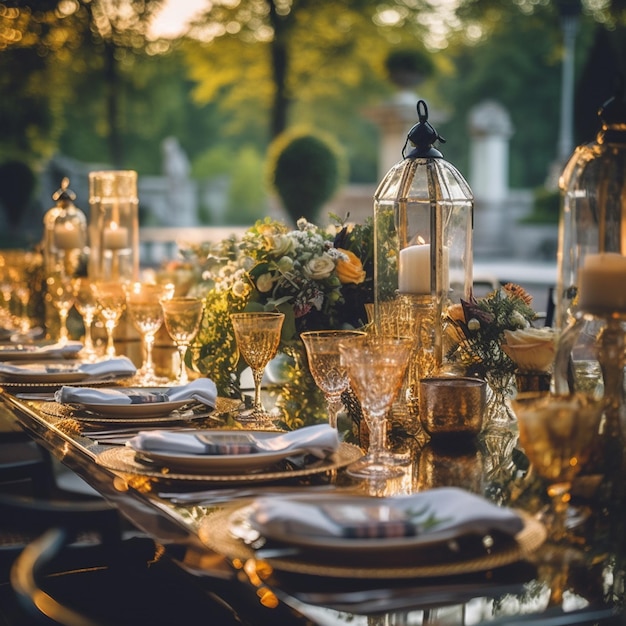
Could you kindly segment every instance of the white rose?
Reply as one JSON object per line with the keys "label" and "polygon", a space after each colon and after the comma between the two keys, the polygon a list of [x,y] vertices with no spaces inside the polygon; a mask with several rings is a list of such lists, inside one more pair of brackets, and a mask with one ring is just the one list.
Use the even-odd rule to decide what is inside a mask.
{"label": "white rose", "polygon": [[292,239],[288,236],[283,234],[279,234],[272,237],[272,250],[271,254],[276,258],[290,254],[293,250],[293,243]]}
{"label": "white rose", "polygon": [[306,264],[303,269],[305,275],[309,278],[315,280],[321,280],[329,277],[335,268],[335,261],[328,255],[323,253],[323,255],[312,258]]}

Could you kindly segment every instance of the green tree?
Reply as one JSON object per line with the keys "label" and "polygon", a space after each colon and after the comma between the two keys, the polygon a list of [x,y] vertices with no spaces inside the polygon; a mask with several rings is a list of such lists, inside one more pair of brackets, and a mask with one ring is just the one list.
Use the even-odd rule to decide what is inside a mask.
{"label": "green tree", "polygon": [[[268,140],[276,137],[295,121],[290,118],[294,103],[344,98],[357,94],[362,98],[371,89],[379,95],[390,87],[384,80],[384,61],[390,48],[424,35],[425,29],[413,17],[430,6],[428,2],[396,2],[397,8],[386,11],[395,15],[394,19],[381,14],[385,8],[370,0],[346,0],[330,3],[321,3],[317,0],[253,0],[243,3],[216,0],[190,33],[204,42],[188,41],[186,47],[191,76],[198,84],[195,95],[199,102],[209,102],[218,97],[224,109],[239,112],[233,119],[239,132],[244,124],[251,133],[260,130]],[[259,124],[261,114],[265,123]]]}
{"label": "green tree", "polygon": [[[63,125],[63,114],[80,77],[98,71],[103,80],[89,83],[89,88],[104,86],[99,93],[104,104],[102,116],[90,122],[100,125],[107,139],[107,150],[113,163],[120,165],[123,160],[123,149],[120,106],[123,90],[121,66],[132,64],[132,56],[147,49],[147,29],[150,18],[163,0],[75,0],[71,2],[60,0],[27,0],[0,12],[0,48],[3,52],[0,62],[0,85],[5,93],[17,94],[19,101],[29,105],[3,117],[9,127],[30,131],[25,139],[33,156],[49,156],[54,150]],[[4,147],[10,143],[3,141]]]}
{"label": "green tree", "polygon": [[[501,103],[510,113],[514,128],[510,153],[510,182],[513,187],[534,187],[545,182],[550,163],[556,158],[559,125],[562,58],[561,54],[562,38],[558,15],[553,5],[539,5],[529,14],[523,14],[514,3],[493,3],[485,1],[479,21],[470,14],[465,17],[465,24],[476,39],[468,39],[467,32],[452,39],[451,50],[455,71],[453,78],[440,81],[440,88],[450,106],[450,121],[437,129],[449,141],[443,148],[444,156],[464,171],[468,170],[468,153],[465,142],[460,142],[457,138],[467,136],[467,122],[469,110],[481,100],[492,99]],[[579,39],[578,53],[582,60],[586,52],[588,27],[586,23]]]}

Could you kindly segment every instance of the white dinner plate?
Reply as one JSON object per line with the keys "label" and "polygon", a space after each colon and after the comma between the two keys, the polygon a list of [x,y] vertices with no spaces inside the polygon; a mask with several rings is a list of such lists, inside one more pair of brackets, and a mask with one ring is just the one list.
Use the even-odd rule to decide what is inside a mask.
{"label": "white dinner plate", "polygon": [[[248,454],[191,454],[170,452],[150,451],[135,449],[135,451],[145,458],[176,471],[181,471],[201,473],[239,473],[247,471],[256,471],[268,468],[284,458],[303,456],[295,451],[281,451],[259,452]],[[199,430],[197,434],[208,434],[217,444],[221,439],[226,443],[232,440],[238,431]],[[277,433],[273,431],[245,431],[246,433],[253,432],[255,438],[262,439],[275,437]]]}
{"label": "white dinner plate", "polygon": [[[177,401],[130,404],[100,403],[81,403],[79,406],[83,409],[101,416],[110,417],[147,418],[161,417],[167,415],[189,403],[188,399]],[[80,414],[76,417],[80,420]]]}

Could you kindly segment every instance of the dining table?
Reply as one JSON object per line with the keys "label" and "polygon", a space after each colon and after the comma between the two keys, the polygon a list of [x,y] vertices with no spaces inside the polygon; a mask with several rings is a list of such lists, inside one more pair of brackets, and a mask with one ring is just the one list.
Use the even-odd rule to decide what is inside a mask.
{"label": "dining table", "polygon": [[[341,433],[341,445],[330,458],[309,460],[280,459],[266,466],[232,464],[225,468],[203,463],[170,467],[144,459],[127,443],[139,433],[159,430],[248,433],[252,427],[239,419],[242,399],[217,397],[214,406],[179,404],[151,414],[143,405],[113,406],[103,411],[60,401],[56,392],[62,385],[79,386],[86,383],[6,382],[0,383],[0,416],[17,424],[116,508],[137,528],[153,538],[173,561],[228,600],[246,624],[392,625],[409,624],[621,624],[626,573],[623,506],[596,499],[594,476],[582,476],[571,494],[579,522],[564,541],[551,540],[549,524],[542,519],[547,503],[544,487],[519,445],[516,422],[485,429],[477,436],[439,442],[426,436],[416,417],[404,416],[391,424],[389,439],[400,473],[390,478],[361,480],[350,476],[345,469],[362,454],[368,442],[355,431]],[[496,540],[463,543],[457,536],[432,545],[420,538],[381,536],[308,543],[303,539],[286,544],[263,540],[249,523],[250,507],[278,499],[284,503],[315,504],[340,512],[358,497],[383,505],[391,499],[431,493],[447,493],[453,515],[466,513],[463,497],[470,496],[519,515],[523,529],[513,542]],[[93,388],[118,389],[133,383],[122,378]],[[275,424],[266,424],[260,431],[275,434]]]}

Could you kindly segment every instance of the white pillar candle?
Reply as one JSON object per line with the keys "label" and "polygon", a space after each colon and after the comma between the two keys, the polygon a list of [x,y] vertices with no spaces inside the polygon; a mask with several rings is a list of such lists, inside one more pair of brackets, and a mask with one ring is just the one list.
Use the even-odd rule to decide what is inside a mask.
{"label": "white pillar candle", "polygon": [[54,239],[55,247],[60,250],[69,250],[81,248],[83,244],[80,230],[76,228],[74,224],[70,222],[65,222],[54,227]]}
{"label": "white pillar candle", "polygon": [[103,235],[103,248],[111,250],[116,250],[123,249],[128,247],[128,228],[120,226],[116,222],[111,222],[108,228],[105,228]]}
{"label": "white pillar candle", "polygon": [[[399,261],[399,268],[398,285],[400,293],[415,294],[431,294],[430,260],[431,250],[430,244],[419,244],[406,247],[400,250]],[[449,287],[448,250],[445,246],[442,251],[442,282],[443,290],[447,291]]]}
{"label": "white pillar candle", "polygon": [[626,311],[626,257],[618,253],[601,253],[586,256],[583,265],[579,271],[579,308],[583,310],[620,311]]}

